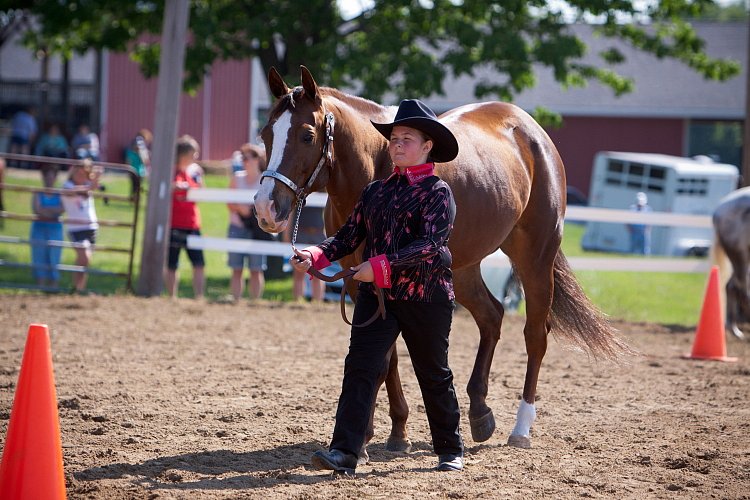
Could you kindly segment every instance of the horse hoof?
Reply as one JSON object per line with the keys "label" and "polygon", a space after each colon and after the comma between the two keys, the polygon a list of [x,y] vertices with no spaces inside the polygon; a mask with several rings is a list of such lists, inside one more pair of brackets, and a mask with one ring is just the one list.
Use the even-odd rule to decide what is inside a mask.
{"label": "horse hoof", "polygon": [[359,456],[358,454],[357,466],[366,465],[369,463],[369,455],[366,449],[363,447],[360,451]]}
{"label": "horse hoof", "polygon": [[483,442],[488,440],[494,432],[496,427],[494,416],[491,409],[484,415],[476,419],[470,419],[470,423],[472,438],[475,442]]}
{"label": "horse hoof", "polygon": [[390,452],[397,452],[410,453],[412,445],[411,441],[407,438],[393,437],[389,437],[386,444],[386,450]]}
{"label": "horse hoof", "polygon": [[507,444],[509,446],[526,449],[531,449],[531,441],[529,437],[519,435],[515,435],[511,434],[508,439]]}
{"label": "horse hoof", "polygon": [[736,324],[733,324],[731,327],[732,334],[738,339],[742,340],[746,339],[744,333],[740,330]]}

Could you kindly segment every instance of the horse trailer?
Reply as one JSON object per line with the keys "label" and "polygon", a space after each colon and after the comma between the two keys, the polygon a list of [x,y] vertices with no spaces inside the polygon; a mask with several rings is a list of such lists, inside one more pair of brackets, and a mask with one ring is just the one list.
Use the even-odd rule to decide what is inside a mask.
{"label": "horse trailer", "polygon": [[[642,192],[647,195],[649,205],[654,212],[666,212],[696,215],[710,215],[722,197],[736,189],[739,177],[738,168],[732,165],[716,163],[706,157],[685,158],[658,154],[615,152],[600,152],[595,156],[589,203],[591,207],[627,210],[635,201],[637,193]],[[712,228],[653,226],[651,230],[651,253],[657,255],[685,256],[690,255],[706,255],[713,239]],[[626,253],[630,251],[630,238],[627,225],[619,223],[588,222],[581,243],[584,250],[588,250]]]}

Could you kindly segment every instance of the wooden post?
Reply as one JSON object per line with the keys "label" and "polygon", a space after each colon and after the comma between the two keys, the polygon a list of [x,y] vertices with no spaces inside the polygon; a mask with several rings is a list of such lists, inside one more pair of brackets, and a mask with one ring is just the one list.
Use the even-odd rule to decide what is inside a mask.
{"label": "wooden post", "polygon": [[748,18],[748,31],[747,52],[746,59],[748,63],[745,68],[746,77],[745,114],[743,125],[743,144],[742,148],[743,152],[741,175],[741,187],[750,186],[750,15]]}
{"label": "wooden post", "polygon": [[189,12],[190,0],[166,0],[161,41],[161,50],[155,112],[154,136],[146,219],[143,241],[138,289],[139,295],[150,296],[159,295],[162,291],[164,282],[163,275],[169,238],[173,170],[175,158],[175,145],[179,115],[179,102],[182,91],[182,79]]}

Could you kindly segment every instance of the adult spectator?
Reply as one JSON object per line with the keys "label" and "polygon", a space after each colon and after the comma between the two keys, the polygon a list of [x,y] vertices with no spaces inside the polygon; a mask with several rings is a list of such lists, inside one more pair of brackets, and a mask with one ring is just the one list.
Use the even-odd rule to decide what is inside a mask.
{"label": "adult spectator", "polygon": [[33,108],[27,107],[14,114],[11,120],[10,154],[30,154],[31,150],[31,145],[36,137],[38,130],[37,122],[35,117]]}
{"label": "adult spectator", "polygon": [[76,158],[81,159],[89,158],[95,161],[100,161],[100,149],[99,138],[97,134],[91,131],[88,124],[82,123],[79,126],[71,142],[71,146]]}
{"label": "adult spectator", "polygon": [[[265,284],[264,272],[267,268],[266,255],[236,252],[230,252],[228,256],[228,264],[232,271],[230,287],[233,300],[237,301],[242,297],[244,285],[243,275],[245,266],[249,269],[248,294],[251,299],[257,299],[262,297]],[[233,173],[230,182],[230,189],[258,189],[260,185],[260,176],[266,165],[265,151],[261,147],[247,143],[240,148],[243,169]],[[272,236],[260,229],[253,211],[253,204],[229,203],[230,221],[228,232],[228,238],[235,238],[249,240],[273,240]]]}
{"label": "adult spectator", "polygon": [[124,152],[124,156],[125,162],[133,167],[140,178],[146,178],[150,170],[150,150],[153,138],[152,133],[147,129],[141,129],[126,148]]}
{"label": "adult spectator", "polygon": [[[4,183],[4,179],[6,164],[5,158],[0,158],[0,184]],[[4,211],[3,194],[3,190],[0,185],[0,211]],[[0,218],[0,227],[4,227],[4,218]]]}
{"label": "adult spectator", "polygon": [[[60,274],[58,267],[61,257],[62,248],[57,244],[50,244],[50,242],[59,242],[63,240],[63,227],[60,218],[64,210],[62,196],[58,193],[35,192],[32,197],[32,212],[37,216],[37,220],[32,221],[30,231],[32,266],[32,273],[39,286],[57,288],[59,284]],[[54,188],[56,177],[42,172],[42,180],[44,188]]]}
{"label": "adult spectator", "polygon": [[[52,158],[68,158],[68,143],[58,124],[53,123],[48,126],[46,131],[42,134],[35,146],[34,155]],[[55,163],[46,163],[41,163],[42,175],[49,176],[54,183],[61,165]]]}
{"label": "adult spectator", "polygon": [[205,262],[202,250],[192,249],[187,248],[187,240],[190,235],[200,235],[201,218],[197,203],[187,200],[187,190],[201,187],[190,173],[195,170],[196,161],[199,156],[200,148],[196,140],[187,134],[178,139],[176,146],[176,158],[175,173],[173,181],[172,212],[168,261],[165,280],[168,293],[173,298],[177,297],[178,285],[178,273],[179,257],[181,249],[185,249],[193,267],[193,284],[194,298],[199,299],[204,297],[205,277],[204,270]]}
{"label": "adult spectator", "polygon": [[[305,206],[301,211],[298,230],[297,243],[307,244],[324,240],[326,239],[324,227],[323,209],[319,207],[313,207]],[[325,295],[326,283],[312,276],[307,276],[306,272],[293,267],[293,299],[297,301],[304,299],[305,293],[305,279],[310,279],[310,297],[311,301],[324,301]],[[285,239],[291,242],[291,231],[293,231],[294,221],[296,214],[296,210],[293,210],[291,216],[289,227],[285,233]]]}
{"label": "adult spectator", "polygon": [[[631,253],[646,255],[650,255],[651,251],[651,226],[644,224],[630,224],[627,226],[630,234],[631,248]],[[638,192],[635,199],[635,203],[630,206],[630,210],[636,212],[651,212],[652,210],[648,203],[647,195],[643,192]]]}

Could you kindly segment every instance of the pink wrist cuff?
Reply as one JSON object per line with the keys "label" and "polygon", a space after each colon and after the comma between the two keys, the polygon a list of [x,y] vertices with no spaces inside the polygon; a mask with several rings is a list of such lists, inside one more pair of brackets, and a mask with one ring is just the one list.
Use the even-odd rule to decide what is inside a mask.
{"label": "pink wrist cuff", "polygon": [[377,286],[381,288],[391,288],[391,268],[388,260],[384,254],[382,254],[368,259],[372,267],[374,275],[374,281]]}
{"label": "pink wrist cuff", "polygon": [[330,262],[324,254],[322,249],[317,246],[309,246],[311,247],[304,248],[303,251],[307,251],[311,253],[312,267],[318,271],[327,267],[331,264]]}

